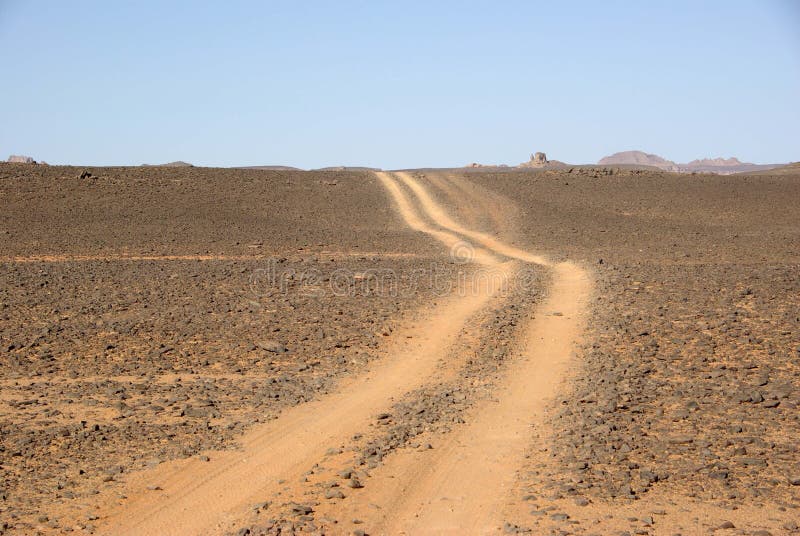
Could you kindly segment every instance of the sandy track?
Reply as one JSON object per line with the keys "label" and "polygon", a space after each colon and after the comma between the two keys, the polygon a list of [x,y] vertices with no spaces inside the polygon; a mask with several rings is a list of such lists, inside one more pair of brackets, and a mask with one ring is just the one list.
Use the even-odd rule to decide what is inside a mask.
{"label": "sandy track", "polygon": [[[429,225],[417,214],[408,198],[389,173],[380,172],[376,174],[384,186],[392,196],[403,218],[411,228],[430,235],[441,242],[453,252],[464,243],[464,238],[466,234],[461,231],[463,228],[448,218],[441,209],[428,198],[424,199],[418,197],[419,202],[423,204],[425,211],[437,225],[444,227],[447,231]],[[498,261],[497,257],[491,254],[484,248],[472,248],[473,260],[485,265],[496,265]],[[422,191],[426,196],[428,195],[421,188],[413,192],[417,195],[417,191]],[[434,209],[436,213],[431,213],[429,206]],[[403,175],[397,174],[405,182]],[[443,223],[450,223],[453,225],[447,225]]]}
{"label": "sandy track", "polygon": [[[324,456],[327,449],[345,443],[349,436],[366,426],[372,415],[390,407],[394,399],[420,386],[433,377],[438,361],[444,357],[467,320],[482,307],[510,275],[514,263],[503,263],[482,248],[474,248],[474,260],[497,271],[498,277],[484,278],[460,288],[458,293],[442,301],[419,326],[394,335],[399,341],[388,357],[372,367],[366,375],[342,384],[336,394],[285,411],[277,420],[252,430],[243,440],[243,451],[216,453],[211,462],[191,460],[165,464],[154,470],[142,473],[131,480],[125,503],[114,509],[100,530],[107,534],[215,534],[231,529],[252,507],[280,488],[279,482],[296,479]],[[419,218],[405,195],[391,178],[385,184],[409,226],[434,237],[450,248],[458,247],[463,238],[452,233],[431,227]]]}
{"label": "sandy track", "polygon": [[442,193],[448,202],[458,206],[458,216],[462,219],[466,217],[468,222],[472,223],[471,227],[486,228],[496,235],[501,234],[507,238],[514,235],[515,230],[510,224],[510,217],[518,208],[512,205],[507,198],[484,188],[471,181],[459,178],[450,172],[429,172],[424,174],[424,179]]}
{"label": "sandy track", "polygon": [[399,172],[395,174],[406,184],[417,197],[421,205],[430,218],[439,225],[453,232],[475,241],[492,252],[511,258],[546,266],[550,266],[551,262],[543,256],[503,243],[486,233],[468,229],[453,220],[440,205],[435,202],[429,194],[413,176],[406,172]]}
{"label": "sandy track", "polygon": [[[390,356],[376,365],[363,377],[343,383],[336,394],[285,411],[278,419],[251,431],[244,439],[244,451],[217,453],[209,463],[193,460],[165,464],[157,470],[140,474],[131,484],[130,499],[108,520],[104,534],[187,534],[218,533],[242,517],[252,505],[265,500],[271,491],[280,487],[277,481],[297,478],[325,455],[326,449],[344,443],[353,432],[364,427],[372,415],[390,406],[393,399],[419,386],[432,375],[437,363],[469,317],[487,301],[495,290],[484,286],[461,297],[446,299],[429,315],[422,326],[404,331]],[[146,491],[147,485],[163,488],[157,491]]]}
{"label": "sandy track", "polygon": [[583,308],[590,283],[581,269],[562,263],[555,268],[554,281],[550,296],[543,305],[542,312],[525,328],[516,359],[507,372],[508,382],[497,391],[497,402],[484,407],[468,425],[438,448],[433,456],[428,456],[424,464],[408,463],[406,467],[396,468],[392,477],[407,484],[402,496],[393,499],[394,506],[384,508],[390,514],[379,524],[377,534],[480,534],[497,532],[502,524],[504,504],[515,499],[508,495],[513,487],[517,469],[521,466],[526,449],[530,445],[532,428],[536,426],[543,413],[544,405],[552,396],[570,360],[574,342],[581,333]]}
{"label": "sandy track", "polygon": [[[479,409],[468,425],[444,440],[433,455],[414,452],[401,452],[374,475],[369,494],[358,496],[347,506],[355,512],[376,511],[370,522],[373,534],[480,534],[496,532],[500,527],[506,503],[515,499],[511,494],[517,470],[523,464],[526,448],[531,444],[532,428],[540,424],[545,403],[556,394],[556,388],[565,371],[583,327],[585,308],[592,284],[584,270],[570,263],[560,263],[553,267],[553,284],[548,297],[533,320],[524,326],[518,340],[515,358],[507,373],[507,380],[496,393],[497,401]],[[426,214],[437,224],[451,232],[479,242],[487,249],[503,256],[549,265],[548,261],[538,255],[504,244],[485,233],[469,230],[453,220],[430,196],[420,182],[406,173],[397,173],[396,177],[413,192]],[[377,504],[380,509],[369,509],[368,504]],[[382,180],[391,180],[387,175]]]}
{"label": "sandy track", "polygon": [[[430,196],[423,185],[409,174],[377,173],[409,227],[438,239],[453,252],[468,242],[472,260],[497,273],[499,277],[478,278],[432,308],[418,325],[395,333],[396,341],[386,358],[372,366],[366,374],[342,383],[336,393],[283,412],[277,420],[254,428],[244,437],[242,451],[214,453],[210,462],[187,460],[169,463],[131,477],[125,502],[108,501],[104,508],[111,513],[100,529],[105,534],[218,534],[235,528],[255,503],[263,502],[281,489],[291,496],[291,483],[322,459],[329,448],[345,444],[350,436],[366,427],[374,415],[390,408],[394,400],[436,378],[438,365],[464,326],[515,273],[518,262],[503,262],[503,257],[552,266],[544,257],[503,243],[485,233],[468,229],[450,217]],[[398,453],[386,466],[369,487],[369,493],[354,496],[346,508],[358,508],[360,501],[383,504],[382,515],[370,520],[377,533],[396,534],[484,533],[498,526],[503,505],[531,438],[530,428],[541,416],[542,404],[552,396],[580,331],[583,307],[589,291],[589,280],[580,268],[564,263],[554,266],[554,284],[542,311],[559,312],[555,315],[540,314],[522,330],[508,378],[497,392],[497,402],[480,408],[468,425],[450,436],[422,466],[412,453]],[[433,224],[418,214],[415,202]]]}

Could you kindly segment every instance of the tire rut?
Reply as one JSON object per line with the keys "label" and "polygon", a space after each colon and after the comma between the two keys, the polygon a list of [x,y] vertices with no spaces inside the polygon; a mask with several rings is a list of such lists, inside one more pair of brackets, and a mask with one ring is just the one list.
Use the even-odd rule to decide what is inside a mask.
{"label": "tire rut", "polygon": [[[369,526],[372,534],[479,534],[496,532],[502,523],[505,502],[516,500],[511,496],[515,479],[533,435],[530,427],[542,426],[544,405],[555,393],[556,385],[564,375],[583,327],[584,311],[592,285],[585,271],[570,263],[553,264],[539,255],[505,244],[485,233],[468,229],[454,220],[432,198],[418,180],[407,173],[399,172],[393,176],[414,194],[427,216],[449,232],[475,241],[494,254],[551,267],[553,280],[547,301],[540,306],[537,315],[519,330],[515,354],[508,368],[505,380],[495,391],[496,401],[483,404],[468,424],[453,434],[432,454],[423,455],[416,451],[402,451],[376,473],[370,492],[360,497],[364,504],[357,498],[348,506],[355,511],[370,512],[370,505],[377,505],[369,519]],[[383,181],[396,179],[382,176]]]}
{"label": "tire rut", "polygon": [[[511,276],[514,269],[513,263],[502,263],[485,249],[478,247],[470,250],[472,261],[491,269],[491,276],[466,282],[433,308],[422,323],[397,337],[400,341],[387,358],[376,364],[364,375],[342,383],[336,393],[285,411],[274,421],[254,428],[243,437],[243,451],[215,453],[212,461],[185,460],[163,464],[155,469],[132,476],[122,504],[115,498],[101,498],[102,510],[112,512],[98,529],[107,534],[196,534],[220,533],[235,527],[256,504],[260,504],[277,492],[292,494],[288,482],[293,482],[314,464],[323,459],[330,446],[344,443],[356,432],[366,426],[375,412],[390,410],[394,400],[428,383],[439,361],[456,341],[462,326],[500,290],[500,284]],[[464,240],[456,234],[429,224],[419,217],[403,192],[391,178],[383,182],[408,225],[439,240],[453,251]]]}

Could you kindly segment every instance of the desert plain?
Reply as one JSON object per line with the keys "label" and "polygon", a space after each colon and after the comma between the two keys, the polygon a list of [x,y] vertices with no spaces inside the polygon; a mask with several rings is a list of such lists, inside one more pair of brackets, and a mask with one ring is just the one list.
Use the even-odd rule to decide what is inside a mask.
{"label": "desert plain", "polygon": [[0,534],[331,534],[776,535],[797,533],[800,517],[800,170],[793,168],[724,176],[608,166],[539,169],[341,170],[313,171],[179,167],[71,167],[4,163],[0,173]]}

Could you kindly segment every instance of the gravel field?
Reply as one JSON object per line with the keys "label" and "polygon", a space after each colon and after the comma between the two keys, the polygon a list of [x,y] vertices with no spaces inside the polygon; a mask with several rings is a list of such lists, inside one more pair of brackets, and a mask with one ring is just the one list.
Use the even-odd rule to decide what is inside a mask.
{"label": "gravel field", "polygon": [[369,174],[154,168],[89,168],[92,178],[78,178],[85,168],[25,166],[0,164],[0,195],[4,208],[0,217],[0,383],[0,492],[0,522],[21,532],[63,528],[53,511],[77,505],[135,470],[210,450],[235,447],[240,434],[252,424],[272,420],[283,408],[296,405],[332,390],[339,377],[357,372],[377,356],[397,325],[414,316],[417,304],[433,299],[454,280],[457,267],[424,237],[404,228]]}
{"label": "gravel field", "polygon": [[548,448],[550,459],[529,465],[523,492],[556,499],[596,500],[622,504],[650,495],[672,496],[676,503],[691,499],[733,510],[742,505],[776,505],[789,528],[798,522],[800,502],[800,458],[798,454],[800,387],[800,224],[796,208],[800,195],[800,176],[693,176],[600,169],[530,174],[468,174],[468,178],[481,187],[515,200],[518,210],[512,215],[519,242],[550,252],[559,252],[592,266],[597,278],[595,302],[583,354],[573,379],[551,409],[552,436]]}
{"label": "gravel field", "polygon": [[[306,172],[196,168],[86,168],[2,164],[0,168],[0,492],[0,534],[93,532],[102,519],[85,513],[97,498],[123,494],[127,480],[171,460],[191,458],[213,464],[214,451],[237,449],[244,431],[279,418],[282,411],[335,392],[343,380],[362,376],[423,319],[422,306],[436,305],[474,266],[455,263],[442,243],[407,226],[374,174],[367,171]],[[681,175],[631,169],[578,168],[534,171],[415,171],[434,199],[461,223],[516,246],[586,267],[594,282],[586,329],[568,375],[530,441],[530,453],[513,478],[518,502],[501,531],[551,534],[690,534],[724,530],[723,534],[781,534],[796,531],[800,508],[800,329],[800,174],[743,176]],[[519,328],[536,317],[552,283],[549,267],[520,263],[527,284],[491,297],[486,306],[468,317],[431,378],[397,398],[345,441],[336,444],[298,480],[264,499],[239,525],[255,534],[367,532],[368,493],[387,493],[395,459],[438,448],[500,398],[511,366],[519,359]],[[403,186],[412,209],[421,213],[424,203]],[[502,244],[491,251],[504,261]]]}

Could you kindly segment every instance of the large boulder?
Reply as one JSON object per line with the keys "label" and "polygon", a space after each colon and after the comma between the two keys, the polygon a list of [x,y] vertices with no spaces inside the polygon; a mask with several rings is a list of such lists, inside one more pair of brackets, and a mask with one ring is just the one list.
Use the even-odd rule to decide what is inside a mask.
{"label": "large boulder", "polygon": [[11,155],[8,159],[8,163],[18,163],[31,164],[35,164],[36,162],[32,157],[21,155]]}

